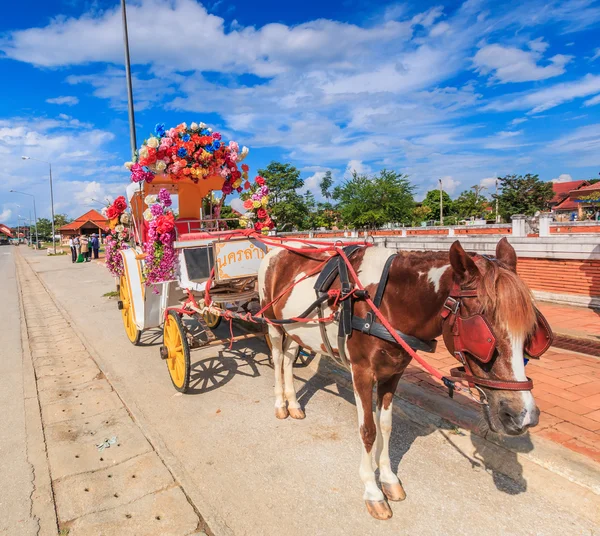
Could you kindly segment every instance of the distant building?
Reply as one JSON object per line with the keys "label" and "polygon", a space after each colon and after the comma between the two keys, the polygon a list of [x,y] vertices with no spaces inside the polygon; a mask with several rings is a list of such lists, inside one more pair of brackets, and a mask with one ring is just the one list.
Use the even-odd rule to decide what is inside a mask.
{"label": "distant building", "polygon": [[558,219],[567,219],[573,213],[579,214],[580,204],[575,201],[576,197],[575,192],[579,191],[582,188],[589,186],[588,182],[584,180],[577,180],[579,181],[559,182],[552,183],[553,186],[554,196],[549,203],[551,211],[557,215]]}
{"label": "distant building", "polygon": [[109,229],[108,220],[97,211],[92,209],[70,223],[59,228],[58,231],[61,236],[61,241],[66,241],[72,236],[84,234],[85,235],[97,234],[101,240],[108,233]]}

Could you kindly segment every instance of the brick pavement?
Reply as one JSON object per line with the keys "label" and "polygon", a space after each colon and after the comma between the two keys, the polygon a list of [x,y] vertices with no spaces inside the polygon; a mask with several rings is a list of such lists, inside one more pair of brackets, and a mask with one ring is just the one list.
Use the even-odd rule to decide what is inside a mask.
{"label": "brick pavement", "polygon": [[[534,388],[533,393],[541,412],[539,425],[530,431],[536,435],[548,439],[600,462],[600,362],[599,358],[552,347],[540,360],[530,361],[526,368],[527,375],[534,380]],[[600,336],[600,313],[589,309],[560,306],[549,304],[537,304],[556,332],[576,332],[581,336],[596,337]],[[415,364],[410,366],[402,378],[423,388],[446,393],[446,389],[439,381],[432,377]],[[440,338],[436,354],[426,354],[428,362],[445,372],[457,365],[457,361],[451,357]],[[455,398],[462,403],[475,406],[474,402],[458,393]]]}

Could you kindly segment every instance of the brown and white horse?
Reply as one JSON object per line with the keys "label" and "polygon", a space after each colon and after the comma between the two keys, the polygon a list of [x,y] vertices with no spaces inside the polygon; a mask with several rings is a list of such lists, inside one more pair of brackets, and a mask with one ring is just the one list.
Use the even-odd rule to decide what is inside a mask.
{"label": "brown and white horse", "polygon": [[[483,363],[466,354],[472,374],[480,378],[502,381],[525,381],[524,348],[527,337],[534,331],[537,322],[535,309],[529,290],[516,273],[517,254],[505,238],[498,242],[495,259],[467,254],[457,240],[448,252],[399,252],[392,263],[380,310],[395,329],[427,342],[442,335],[444,320],[441,313],[453,288],[476,289],[461,305],[466,315],[481,313],[493,331],[496,341],[493,360]],[[392,400],[398,383],[411,358],[400,346],[355,330],[346,343],[346,355],[350,364],[357,408],[362,451],[359,473],[365,487],[364,497],[369,513],[379,520],[393,516],[386,500],[399,501],[405,499],[405,492],[390,463],[389,445],[392,423]],[[315,300],[314,284],[318,274],[300,281],[323,261],[324,255],[303,255],[277,247],[267,255],[259,270],[259,291],[263,307],[282,294],[265,313],[267,318],[286,319],[298,316]],[[317,323],[294,323],[280,326],[269,325],[275,376],[275,412],[277,417],[301,419],[305,416],[296,396],[292,368],[298,345],[317,353],[327,354]],[[485,417],[491,430],[516,436],[538,423],[539,412],[530,390],[505,390],[482,387],[488,402]],[[349,260],[364,286],[373,296],[387,259],[395,252],[386,248],[371,247],[359,250]],[[333,352],[337,354],[338,324],[331,321],[326,327]],[[364,317],[370,308],[363,300],[354,302],[354,314]],[[382,491],[378,488],[372,463],[373,454],[378,468]],[[372,410],[374,385],[376,389],[376,414]],[[294,282],[298,282],[288,294],[283,292]],[[331,288],[339,287],[339,277]],[[308,317],[317,317],[317,310]],[[332,312],[327,306],[325,316]]]}

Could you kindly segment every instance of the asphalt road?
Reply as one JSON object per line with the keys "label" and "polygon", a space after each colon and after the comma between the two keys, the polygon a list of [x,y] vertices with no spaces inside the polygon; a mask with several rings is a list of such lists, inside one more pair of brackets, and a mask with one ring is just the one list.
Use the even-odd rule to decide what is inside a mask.
{"label": "asphalt road", "polygon": [[25,410],[23,366],[21,340],[20,312],[13,255],[16,246],[0,246],[0,298],[2,306],[2,318],[0,325],[0,534],[15,535],[32,535],[37,533],[38,525],[32,514],[31,495],[33,491],[33,472],[27,458],[27,436]]}
{"label": "asphalt road", "polygon": [[295,369],[299,398],[308,415],[304,421],[278,420],[274,418],[273,381],[264,343],[258,339],[228,348],[218,347],[193,352],[193,393],[181,396],[172,387],[165,364],[159,357],[160,333],[145,333],[142,347],[133,347],[126,338],[115,300],[102,296],[114,288],[114,281],[101,264],[72,264],[67,257],[49,257],[23,251],[28,261],[65,311],[96,361],[192,501],[217,534],[254,535],[446,535],[600,535],[600,529],[591,519],[599,503],[568,481],[538,466],[525,468],[515,454],[505,459],[502,472],[490,468],[485,456],[491,456],[488,445],[456,435],[453,429],[435,429],[397,412],[391,442],[392,466],[397,469],[408,496],[404,502],[392,504],[393,519],[379,523],[368,516],[362,499],[363,487],[358,474],[360,451],[354,402],[350,393],[340,385],[302,367]]}

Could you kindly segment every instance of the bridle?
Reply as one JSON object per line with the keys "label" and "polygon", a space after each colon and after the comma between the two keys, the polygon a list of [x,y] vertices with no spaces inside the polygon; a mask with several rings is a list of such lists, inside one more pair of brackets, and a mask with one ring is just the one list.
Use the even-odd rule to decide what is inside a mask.
{"label": "bridle", "polygon": [[[507,380],[480,378],[474,374],[467,358],[467,354],[483,364],[489,363],[497,353],[496,348],[497,339],[490,325],[481,312],[467,316],[462,316],[462,300],[476,298],[478,294],[476,289],[463,289],[459,283],[454,281],[450,293],[443,306],[441,314],[443,321],[443,335],[447,346],[462,366],[450,370],[451,377],[461,380],[476,388],[484,395],[480,387],[498,390],[517,391],[532,391],[534,382],[529,378],[524,381]],[[536,308],[537,325],[533,335],[527,339],[525,351],[529,358],[539,358],[550,346],[554,338],[548,322]]]}

